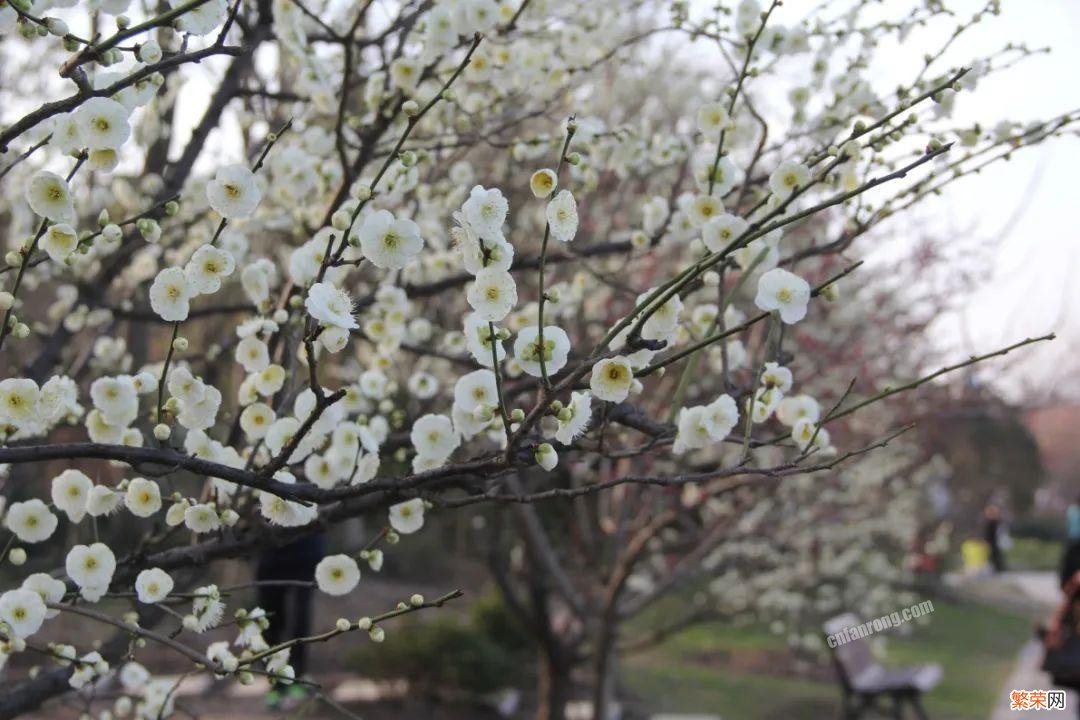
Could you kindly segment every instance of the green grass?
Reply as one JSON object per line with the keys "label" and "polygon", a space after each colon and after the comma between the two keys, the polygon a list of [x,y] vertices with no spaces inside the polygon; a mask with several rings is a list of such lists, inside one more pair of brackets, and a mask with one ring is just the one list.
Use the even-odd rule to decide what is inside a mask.
{"label": "green grass", "polygon": [[[762,663],[759,656],[775,657],[784,650],[784,641],[759,626],[733,627],[718,622],[693,628],[661,646],[624,663],[624,678],[632,692],[645,699],[650,709],[667,712],[714,713],[728,720],[815,720],[839,715],[839,688],[830,672],[827,680],[792,676],[791,663],[780,663],[770,672],[768,662]],[[926,699],[927,712],[936,720],[981,720],[990,714],[1019,650],[1032,631],[1030,619],[980,605],[950,603],[938,600],[926,626],[913,626],[913,632],[905,637],[894,631],[887,631],[887,653],[883,660],[888,666],[935,662],[943,666],[944,680]]]}
{"label": "green grass", "polygon": [[1018,537],[1013,540],[1013,545],[1006,553],[1006,564],[1008,569],[1025,570],[1058,571],[1063,548],[1061,541],[1051,541],[1028,537]]}

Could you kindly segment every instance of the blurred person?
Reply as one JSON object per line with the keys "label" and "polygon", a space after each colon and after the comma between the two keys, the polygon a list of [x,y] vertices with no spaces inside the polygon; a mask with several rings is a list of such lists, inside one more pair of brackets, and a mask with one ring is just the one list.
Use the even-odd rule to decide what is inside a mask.
{"label": "blurred person", "polygon": [[1060,571],[1060,583],[1063,588],[1068,581],[1080,568],[1080,496],[1068,506],[1066,513],[1066,538]]}
{"label": "blurred person", "polygon": [[1055,686],[1080,691],[1080,570],[1069,577],[1062,587],[1064,598],[1045,627],[1039,627],[1037,631],[1044,645],[1044,658],[1041,669],[1050,675]]}
{"label": "blurred person", "polygon": [[1000,508],[992,504],[987,506],[984,512],[983,538],[989,548],[989,561],[994,573],[1002,573],[1005,569],[1004,555],[1003,551],[1010,542],[1007,538],[1007,534],[1003,524]]}
{"label": "blurred person", "polygon": [[[304,537],[288,545],[263,551],[259,557],[256,572],[259,605],[269,616],[269,626],[264,635],[271,647],[294,638],[310,636],[314,575],[315,567],[325,554],[325,536],[321,533]],[[266,706],[271,709],[297,705],[307,699],[308,693],[302,684],[289,684],[283,695],[279,685],[275,685],[266,696]],[[297,680],[303,678],[307,673],[308,644],[302,643],[292,647],[289,659]]]}
{"label": "blurred person", "polygon": [[988,546],[983,540],[975,538],[968,538],[961,543],[961,551],[964,573],[969,576],[976,576],[985,574],[989,566],[988,558],[989,556]]}

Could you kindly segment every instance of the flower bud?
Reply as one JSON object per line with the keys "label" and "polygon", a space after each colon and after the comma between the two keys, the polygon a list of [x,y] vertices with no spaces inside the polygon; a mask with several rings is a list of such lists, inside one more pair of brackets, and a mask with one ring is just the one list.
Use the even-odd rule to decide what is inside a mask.
{"label": "flower bud", "polygon": [[380,626],[375,626],[370,629],[369,635],[373,642],[379,643],[383,642],[385,638],[385,632]]}
{"label": "flower bud", "polygon": [[50,17],[45,19],[46,26],[49,33],[61,37],[67,35],[69,31],[67,24],[61,19],[53,17]]}
{"label": "flower bud", "polygon": [[336,629],[340,632],[345,632],[349,631],[351,627],[351,623],[348,619],[344,618],[339,618],[336,622]]}
{"label": "flower bud", "polygon": [[419,594],[413,594],[409,600],[410,605],[414,607],[421,607],[424,603],[424,597]]}
{"label": "flower bud", "polygon": [[420,105],[414,100],[410,99],[403,103],[402,108],[403,113],[409,118],[416,117],[420,111]]}
{"label": "flower bud", "polygon": [[189,346],[189,342],[186,337],[179,336],[174,339],[172,343],[172,349],[178,352],[186,352]]}
{"label": "flower bud", "polygon": [[171,429],[167,424],[159,423],[154,427],[153,432],[155,438],[161,442],[168,440],[171,435]]}
{"label": "flower bud", "polygon": [[537,448],[535,454],[535,460],[544,470],[550,471],[558,464],[558,456],[552,445],[548,443],[542,443]]}
{"label": "flower bud", "polygon": [[11,549],[8,555],[8,559],[11,564],[15,566],[21,566],[27,561],[27,554],[26,550],[20,547]]}
{"label": "flower bud", "polygon": [[519,408],[514,408],[510,414],[510,421],[518,423],[525,421],[525,413],[523,409]]}
{"label": "flower bud", "polygon": [[530,188],[535,197],[540,198],[546,198],[551,194],[557,185],[558,181],[555,172],[547,168],[543,168],[533,173],[530,179]]}
{"label": "flower bud", "polygon": [[331,218],[331,224],[333,228],[339,231],[344,231],[348,229],[351,223],[351,214],[344,210],[339,210],[334,212]]}

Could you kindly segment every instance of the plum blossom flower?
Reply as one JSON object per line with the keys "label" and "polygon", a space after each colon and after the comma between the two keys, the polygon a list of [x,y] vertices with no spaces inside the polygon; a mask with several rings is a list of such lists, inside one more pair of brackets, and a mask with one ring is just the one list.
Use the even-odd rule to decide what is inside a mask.
{"label": "plum blossom flower", "polygon": [[74,215],[74,205],[67,182],[63,177],[48,171],[39,171],[31,179],[27,186],[25,197],[31,208],[35,213],[52,221],[62,223],[70,221]]}
{"label": "plum blossom flower", "polygon": [[16,425],[21,424],[31,419],[36,412],[41,393],[36,383],[32,379],[16,378],[8,378],[0,382],[0,420]]}
{"label": "plum blossom flower", "polygon": [[61,263],[71,256],[78,247],[78,236],[75,230],[71,225],[64,223],[50,225],[39,242],[39,247],[47,253],[54,262]]}
{"label": "plum blossom flower", "polygon": [[[179,30],[186,33],[199,36],[209,34],[225,20],[228,10],[227,0],[210,0],[188,10],[177,18],[176,23]],[[169,0],[169,5],[174,8],[183,4],[183,0]]]}
{"label": "plum blossom flower", "polygon": [[346,595],[356,587],[360,579],[360,570],[355,560],[345,554],[338,554],[324,557],[317,565],[315,569],[315,580],[320,590],[328,595],[337,596]]}
{"label": "plum blossom flower", "polygon": [[30,544],[41,542],[48,539],[54,532],[58,524],[57,518],[40,499],[34,498],[26,501],[11,503],[4,518],[4,524],[21,542]]}
{"label": "plum blossom flower", "polygon": [[367,215],[359,230],[360,248],[365,258],[381,269],[400,269],[406,267],[422,250],[424,243],[420,235],[420,227],[408,218],[396,218],[389,210],[378,210]]}
{"label": "plum blossom flower", "polygon": [[573,391],[571,395],[571,400],[558,415],[558,428],[555,434],[556,441],[568,446],[578,437],[584,433],[591,419],[591,395],[587,392],[581,392]]}
{"label": "plum blossom flower", "polygon": [[506,219],[509,208],[508,202],[499,189],[493,188],[488,190],[477,184],[472,188],[469,198],[462,204],[462,212],[469,225],[482,239],[502,239],[502,226]]}
{"label": "plum blossom flower", "polygon": [[552,237],[561,242],[570,242],[574,237],[578,229],[578,216],[576,203],[573,195],[569,190],[563,189],[548,203],[546,210],[546,218],[550,228]]}
{"label": "plum blossom flower", "polygon": [[452,420],[444,415],[428,414],[417,419],[413,425],[410,434],[410,438],[418,454],[424,458],[440,464],[444,462],[460,444],[460,438],[453,425]]}
{"label": "plum blossom flower", "polygon": [[78,523],[86,514],[89,495],[93,484],[89,477],[77,469],[67,469],[53,479],[51,489],[51,495],[54,505],[65,513],[72,522]]}
{"label": "plum blossom flower", "polygon": [[115,557],[111,549],[103,543],[98,542],[90,545],[76,545],[68,553],[65,562],[65,568],[69,578],[82,589],[90,589],[104,591],[111,581],[116,565]]}
{"label": "plum blossom flower", "polygon": [[187,319],[190,309],[190,300],[194,293],[188,281],[187,274],[179,267],[165,268],[157,274],[149,292],[151,307],[161,318],[167,321],[176,322]]}
{"label": "plum blossom flower", "polygon": [[110,98],[94,97],[87,100],[74,111],[74,118],[82,145],[91,150],[118,150],[131,135],[131,129],[128,119],[129,111],[124,105]]}
{"label": "plum blossom flower", "polygon": [[392,528],[400,534],[410,534],[416,532],[424,525],[424,501],[418,497],[404,502],[393,505],[389,508],[389,521]]}
{"label": "plum blossom flower", "polygon": [[305,300],[305,307],[310,315],[323,325],[350,330],[358,327],[357,321],[353,314],[353,302],[347,293],[328,282],[319,282],[312,285]]}
{"label": "plum blossom flower", "polygon": [[601,400],[619,403],[624,401],[628,395],[634,380],[633,373],[630,362],[625,356],[619,355],[603,359],[593,365],[590,380],[590,388],[592,395]]}
{"label": "plum blossom flower", "polygon": [[805,186],[811,178],[810,170],[804,165],[794,161],[789,160],[781,162],[769,178],[769,186],[774,195],[782,199],[786,199],[798,188]]}
{"label": "plum blossom flower", "polygon": [[25,638],[37,633],[45,619],[47,609],[41,596],[37,592],[20,588],[0,594],[0,620],[6,624],[17,638]]}
{"label": "plum blossom flower", "polygon": [[781,268],[775,268],[763,274],[759,279],[755,303],[758,308],[767,312],[778,311],[783,322],[787,324],[794,324],[805,317],[811,292],[809,284],[797,275]]}
{"label": "plum blossom flower", "polygon": [[[542,355],[544,360],[546,372],[550,375],[556,373],[565,366],[570,348],[570,341],[565,331],[556,326],[545,326]],[[514,344],[515,357],[525,372],[535,377],[541,377],[539,334],[537,326],[527,326],[519,332]]]}
{"label": "plum blossom flower", "polygon": [[[262,195],[253,172],[244,165],[234,164],[219,168],[213,181],[209,182],[206,187],[207,196],[210,206],[223,217],[230,220],[242,219],[251,215],[261,201]],[[211,2],[206,5],[216,4]]]}
{"label": "plum blossom flower", "polygon": [[516,283],[510,273],[492,268],[486,268],[477,273],[475,280],[469,286],[467,292],[467,300],[479,318],[494,322],[502,320],[517,303],[517,292]]}
{"label": "plum blossom flower", "polygon": [[174,586],[174,581],[168,573],[159,568],[150,568],[139,572],[135,582],[135,589],[140,603],[153,604],[164,600],[172,590]]}
{"label": "plum blossom flower", "polygon": [[124,500],[125,505],[132,514],[138,517],[150,517],[161,509],[162,503],[160,489],[155,481],[142,478],[134,478],[129,482]]}
{"label": "plum blossom flower", "polygon": [[185,266],[184,271],[190,290],[196,294],[211,294],[217,292],[220,288],[222,279],[232,274],[235,268],[235,261],[232,255],[228,252],[210,245],[203,245],[195,251]]}

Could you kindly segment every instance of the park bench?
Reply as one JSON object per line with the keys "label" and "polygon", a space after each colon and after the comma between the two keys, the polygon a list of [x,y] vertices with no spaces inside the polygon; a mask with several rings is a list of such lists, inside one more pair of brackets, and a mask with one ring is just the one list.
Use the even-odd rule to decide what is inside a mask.
{"label": "park bench", "polygon": [[[871,710],[878,711],[897,719],[903,718],[905,705],[912,708],[917,719],[924,720],[928,718],[921,701],[921,695],[936,686],[941,678],[941,667],[935,664],[930,664],[900,668],[886,668],[876,661],[865,638],[851,640],[830,649],[843,694],[842,719],[855,720]],[[860,620],[851,612],[833,618],[825,623],[825,634],[833,635],[843,630],[860,624]],[[887,701],[891,701],[891,706],[886,706]]]}

